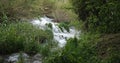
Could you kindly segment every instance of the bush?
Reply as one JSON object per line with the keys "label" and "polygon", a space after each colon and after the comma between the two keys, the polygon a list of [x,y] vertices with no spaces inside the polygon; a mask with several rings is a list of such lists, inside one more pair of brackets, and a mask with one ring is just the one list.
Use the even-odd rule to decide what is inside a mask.
{"label": "bush", "polygon": [[118,43],[120,39],[118,39],[120,36],[120,35],[116,34],[115,36],[114,34],[112,40],[111,37],[107,36],[109,37],[104,38],[102,37],[103,40],[101,42],[101,35],[96,33],[95,34],[91,33],[84,33],[86,34],[82,34],[80,39],[74,38],[72,38],[68,40],[66,45],[63,49],[59,51],[55,54],[52,54],[49,58],[48,56],[45,62],[46,63],[118,63],[120,62],[119,58],[120,59],[119,43]]}
{"label": "bush", "polygon": [[47,27],[51,29],[53,29],[52,26],[54,26],[50,23],[46,24]]}
{"label": "bush", "polygon": [[120,14],[119,11],[120,11],[119,7],[120,9],[120,4],[117,2],[120,2],[120,1],[116,0],[118,1],[112,0],[108,0],[110,1],[104,0],[96,0],[98,1],[94,0],[90,0],[88,1],[82,0],[70,0],[73,5],[75,12],[78,14],[79,18],[79,19],[83,21],[84,26],[83,28],[88,31],[93,31],[91,32],[95,31],[99,31],[101,33],[116,33],[120,32],[120,26],[119,28],[120,24],[120,17],[119,19]]}
{"label": "bush", "polygon": [[57,54],[53,54],[50,58],[49,56],[45,63],[98,63],[99,61],[98,56],[97,58],[96,45],[97,44],[96,41],[98,41],[99,35],[100,34],[96,34],[96,35],[88,33],[89,34],[83,35],[82,35],[80,39],[74,38],[70,38],[67,42],[66,46],[65,46],[63,50],[62,48],[62,52],[58,52]]}
{"label": "bush", "polygon": [[69,27],[68,23],[69,24],[68,22],[62,22],[58,25],[62,32],[64,31],[64,29],[68,31],[66,32],[70,32]]}
{"label": "bush", "polygon": [[53,34],[52,36],[51,33],[46,32],[48,31],[44,31],[40,29],[37,29],[39,28],[33,26],[32,24],[24,22],[20,23],[12,23],[7,25],[3,24],[0,25],[0,54],[7,54],[16,52],[23,51],[29,53],[35,53],[39,51],[39,44],[43,43],[52,39],[53,38]]}

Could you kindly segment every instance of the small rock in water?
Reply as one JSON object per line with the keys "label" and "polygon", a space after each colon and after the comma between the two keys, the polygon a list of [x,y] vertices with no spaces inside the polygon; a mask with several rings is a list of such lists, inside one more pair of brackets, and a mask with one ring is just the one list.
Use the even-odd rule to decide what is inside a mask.
{"label": "small rock in water", "polygon": [[38,54],[34,55],[33,59],[38,60],[42,60],[41,57],[42,57],[41,54]]}
{"label": "small rock in water", "polygon": [[35,63],[41,63],[43,62],[37,61],[32,62]]}
{"label": "small rock in water", "polygon": [[[4,63],[15,63],[19,62],[20,56],[21,55],[22,55],[23,61],[26,63],[42,63],[42,55],[41,54],[37,54],[33,56],[29,56],[25,53],[19,54],[21,53],[15,53],[9,56],[5,59]],[[0,61],[0,63],[1,63],[1,62]]]}
{"label": "small rock in water", "polygon": [[[66,39],[73,38],[76,36],[79,36],[79,31],[77,31],[74,27],[70,27],[68,32],[65,28],[62,28],[62,31],[60,27],[59,28],[59,23],[53,22],[52,20],[54,19],[51,19],[45,16],[46,17],[41,17],[41,21],[40,21],[37,19],[32,21],[32,24],[38,26],[42,29],[45,30],[44,26],[45,27],[47,26],[44,24],[48,24],[51,23],[52,25],[53,30],[52,28],[52,30],[54,38],[54,40],[58,41],[58,45],[60,45],[60,47],[64,47],[67,41],[66,40]],[[39,21],[39,22],[38,23],[38,21]],[[37,25],[38,24],[40,25]],[[62,35],[62,36],[61,37],[61,35]]]}
{"label": "small rock in water", "polygon": [[[21,53],[17,53],[10,55],[7,60],[9,62],[15,63],[19,60],[20,54]],[[22,57],[25,59],[29,58],[29,57],[26,53],[22,53]]]}

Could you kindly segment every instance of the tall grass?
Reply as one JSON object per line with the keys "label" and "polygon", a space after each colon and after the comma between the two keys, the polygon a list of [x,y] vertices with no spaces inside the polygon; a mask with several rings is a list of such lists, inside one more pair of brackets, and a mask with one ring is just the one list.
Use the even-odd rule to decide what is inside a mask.
{"label": "tall grass", "polygon": [[[7,0],[0,0],[0,21],[2,21],[2,20],[1,16],[2,18],[5,14],[9,19],[9,20],[13,20],[27,18],[31,19],[32,18],[40,16],[46,15],[50,17],[54,17],[55,21],[75,21],[73,20],[77,19],[77,15],[73,12],[71,8],[72,8],[72,7],[68,0],[64,1],[52,0],[21,0],[23,1],[19,0],[11,0],[13,1]],[[7,4],[4,4],[5,3]]]}
{"label": "tall grass", "polygon": [[[21,18],[23,18],[28,17],[26,18],[31,17],[32,17],[41,13],[38,11],[40,11],[39,7],[36,7],[37,4],[33,3],[37,0],[31,1],[33,0],[21,0],[23,1],[19,0],[11,0],[13,1],[7,0],[0,0],[0,13],[2,16],[3,12],[5,14],[12,19]],[[4,4],[5,3],[7,4]],[[37,12],[37,13],[36,14],[36,12]]]}
{"label": "tall grass", "polygon": [[[53,6],[55,6],[53,4],[55,3],[52,3],[52,0],[0,0],[0,21],[2,21],[2,16],[3,18],[4,14],[8,17],[9,17],[10,20],[22,19],[25,18],[30,19],[36,17],[41,16],[48,11],[53,10]],[[47,11],[46,8],[49,8]]]}

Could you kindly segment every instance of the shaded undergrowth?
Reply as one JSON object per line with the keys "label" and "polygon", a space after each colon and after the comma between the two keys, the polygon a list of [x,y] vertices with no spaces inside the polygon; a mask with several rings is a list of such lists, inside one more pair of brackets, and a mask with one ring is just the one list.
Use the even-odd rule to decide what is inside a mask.
{"label": "shaded undergrowth", "polygon": [[44,61],[46,63],[119,63],[120,61],[120,53],[119,55],[120,51],[118,50],[120,50],[119,46],[120,46],[119,40],[120,36],[120,34],[113,34],[110,36],[104,35],[104,36],[99,34],[93,33],[95,34],[91,33],[84,33],[86,34],[82,34],[80,38],[81,39],[73,38],[69,39],[67,42],[66,46],[61,50],[58,50],[61,52],[56,51],[58,52],[55,54],[53,54]]}
{"label": "shaded undergrowth", "polygon": [[47,43],[51,41],[53,39],[53,35],[52,32],[47,31],[49,30],[43,30],[39,29],[31,24],[26,22],[22,22],[22,23],[20,22],[16,22],[18,23],[3,24],[0,25],[0,54],[8,54],[22,51],[30,54],[34,54],[38,52],[40,52],[40,48],[41,44]]}

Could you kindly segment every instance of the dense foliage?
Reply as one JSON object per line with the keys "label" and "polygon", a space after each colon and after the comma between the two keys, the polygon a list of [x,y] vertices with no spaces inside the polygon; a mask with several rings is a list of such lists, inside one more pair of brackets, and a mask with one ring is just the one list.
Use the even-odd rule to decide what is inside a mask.
{"label": "dense foliage", "polygon": [[[49,57],[46,58],[44,62],[47,63],[118,63],[120,62],[119,58],[120,60],[120,52],[119,54],[120,50],[119,52],[120,46],[119,48],[120,43],[119,45],[119,40],[118,38],[112,38],[114,39],[110,40],[111,37],[109,37],[109,40],[102,38],[100,38],[100,34],[96,34],[86,33],[87,34],[83,34],[82,33],[81,38],[82,39],[72,38],[68,40],[66,46],[61,50],[63,51],[60,51],[55,54],[53,54]],[[115,37],[116,35],[113,35],[113,37]],[[117,35],[118,36],[120,36],[120,34]],[[114,44],[110,44],[112,43],[114,42]],[[103,39],[105,40],[100,40]],[[115,40],[117,41],[114,41]]]}
{"label": "dense foliage", "polygon": [[70,32],[69,25],[68,24],[70,23],[66,22],[62,22],[58,25],[62,32],[64,31],[62,30],[67,30],[65,31]]}
{"label": "dense foliage", "polygon": [[[78,28],[82,28],[89,32],[83,33],[82,33],[81,37],[80,35],[80,39],[74,38],[72,40],[72,38],[68,40],[66,46],[59,52],[50,56],[51,57],[47,57],[47,61],[45,58],[45,63],[119,63],[120,61],[120,53],[119,49],[120,45],[119,41],[120,36],[119,31],[120,33],[120,17],[119,19],[120,13],[120,8],[119,0],[70,0],[73,6],[74,11],[78,14],[79,20],[81,22],[75,21],[75,22],[73,21],[71,25],[75,25]],[[105,33],[109,35],[101,35],[101,33]],[[118,33],[116,34],[108,34],[109,33]],[[96,33],[96,32],[100,32],[100,33]],[[80,27],[81,26],[83,27]]]}
{"label": "dense foliage", "polygon": [[45,42],[50,40],[50,38],[51,40],[53,36],[51,32],[50,34],[50,30],[48,33],[48,31],[44,31],[35,27],[34,28],[31,24],[27,23],[12,23],[8,25],[2,24],[0,26],[0,54],[7,54],[16,52],[23,51],[29,53],[36,53],[40,51],[39,48],[40,44],[45,43]]}
{"label": "dense foliage", "polygon": [[80,20],[82,20],[84,25],[84,26],[83,28],[88,31],[93,31],[91,32],[96,31],[98,31],[104,33],[113,33],[120,32],[120,26],[119,28],[120,24],[120,20],[119,15],[120,17],[120,11],[119,13],[120,9],[120,5],[119,3],[120,1],[118,0],[70,0],[73,5],[73,8],[78,15]]}

